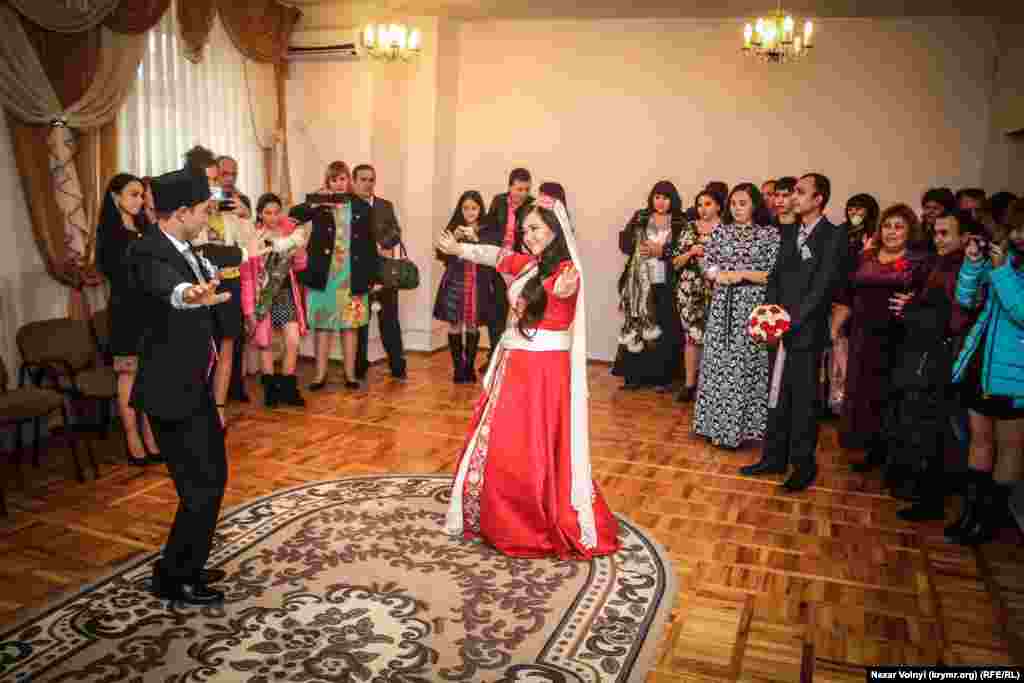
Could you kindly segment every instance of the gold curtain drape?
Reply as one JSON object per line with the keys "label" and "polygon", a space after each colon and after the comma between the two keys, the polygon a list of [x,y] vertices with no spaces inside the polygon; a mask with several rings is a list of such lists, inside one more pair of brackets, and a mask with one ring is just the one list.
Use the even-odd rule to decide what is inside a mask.
{"label": "gold curtain drape", "polygon": [[[0,46],[0,95],[4,95],[11,138],[36,241],[51,276],[70,287],[69,316],[81,318],[90,315],[82,288],[103,284],[94,264],[95,224],[106,181],[117,172],[117,135],[116,116],[141,59],[145,33],[158,23],[170,5],[170,0],[96,0],[70,12],[66,0],[8,0],[19,15],[8,15],[25,33],[38,61]],[[271,0],[242,1],[184,0],[178,4],[183,44],[199,60],[216,10],[236,47],[248,58],[262,62],[281,63],[300,12]],[[38,114],[54,107],[38,104],[48,98],[29,98],[32,76],[38,81],[40,65],[62,110],[72,128],[56,128]],[[67,195],[81,193],[74,220],[69,219]],[[23,99],[33,99],[35,107],[17,107]],[[7,38],[13,27],[8,23]]]}

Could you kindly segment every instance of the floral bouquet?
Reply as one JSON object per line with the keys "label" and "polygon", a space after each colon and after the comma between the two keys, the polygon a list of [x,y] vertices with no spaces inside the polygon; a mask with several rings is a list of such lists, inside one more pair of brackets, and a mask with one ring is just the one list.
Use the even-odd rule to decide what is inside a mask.
{"label": "floral bouquet", "polygon": [[754,309],[748,319],[748,333],[755,342],[762,343],[773,343],[778,341],[784,333],[791,328],[791,319],[788,313],[780,306],[773,304],[761,304]]}

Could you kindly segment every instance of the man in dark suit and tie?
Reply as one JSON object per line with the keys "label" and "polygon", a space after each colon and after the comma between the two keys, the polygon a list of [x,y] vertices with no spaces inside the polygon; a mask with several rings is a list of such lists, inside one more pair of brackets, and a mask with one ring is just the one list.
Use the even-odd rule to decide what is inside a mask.
{"label": "man in dark suit and tie", "polygon": [[740,473],[745,475],[784,474],[791,463],[795,469],[782,485],[787,492],[807,489],[816,477],[818,375],[822,354],[829,341],[829,319],[834,290],[841,284],[847,242],[845,229],[833,225],[822,215],[830,197],[830,180],[823,175],[812,173],[799,178],[795,192],[798,223],[782,226],[781,243],[775,265],[769,275],[765,303],[779,305],[790,314],[791,326],[781,339],[773,367],[767,432],[761,458],[757,463],[741,468]]}
{"label": "man in dark suit and tie", "polygon": [[[383,256],[395,256],[390,253],[398,246],[401,236],[401,231],[392,202],[374,195],[376,176],[375,168],[368,164],[360,164],[353,169],[353,187],[356,194],[370,204],[373,236]],[[371,296],[381,306],[377,316],[381,340],[387,354],[392,376],[397,379],[405,379],[407,375],[398,305],[399,292],[392,288],[382,288],[378,285]],[[356,378],[362,380],[369,369],[368,357],[369,325],[359,328],[356,367]]]}
{"label": "man in dark suit and tie", "polygon": [[[493,198],[488,213],[489,219],[502,237],[502,242],[497,245],[518,252],[525,251],[521,223],[535,199],[529,194],[533,178],[526,168],[515,168],[510,173],[508,180],[508,191],[497,195]],[[491,269],[491,275],[494,289],[495,313],[492,321],[488,323],[488,331],[490,351],[487,362],[479,370],[481,374],[485,374],[498,342],[505,330],[509,311],[507,285],[504,276]]]}
{"label": "man in dark suit and tie", "polygon": [[[229,300],[230,293],[217,294],[216,269],[205,259],[193,252],[189,240],[197,237],[208,221],[211,194],[207,177],[185,169],[153,178],[152,191],[159,228],[134,244],[132,271],[142,300],[140,314],[145,311],[150,321],[142,337],[139,368],[131,399],[132,406],[149,415],[156,440],[165,458],[180,500],[163,556],[154,567],[153,590],[158,597],[195,604],[208,604],[223,600],[223,593],[208,586],[224,578],[223,571],[205,569],[227,479],[224,431],[213,397],[211,373],[215,357],[215,325],[211,307]],[[267,251],[258,235],[248,246],[250,255]]]}

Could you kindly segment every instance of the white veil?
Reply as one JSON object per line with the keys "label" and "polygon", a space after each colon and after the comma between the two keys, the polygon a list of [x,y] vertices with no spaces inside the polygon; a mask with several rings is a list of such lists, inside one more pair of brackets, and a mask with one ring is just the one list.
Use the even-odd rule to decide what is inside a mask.
{"label": "white veil", "polygon": [[587,549],[597,546],[597,532],[593,509],[594,493],[590,455],[589,422],[589,394],[587,374],[587,346],[585,288],[585,278],[573,228],[564,204],[555,198],[552,208],[559,222],[570,253],[573,265],[579,274],[577,299],[574,321],[572,325],[571,366],[571,505],[577,511],[581,534],[581,543]]}

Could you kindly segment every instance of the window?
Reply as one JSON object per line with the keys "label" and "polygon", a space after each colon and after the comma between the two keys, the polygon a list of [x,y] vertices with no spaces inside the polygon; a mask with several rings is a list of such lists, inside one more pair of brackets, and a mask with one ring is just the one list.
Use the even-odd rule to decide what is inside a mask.
{"label": "window", "polygon": [[216,16],[201,63],[195,65],[183,56],[177,30],[176,1],[172,3],[162,19],[147,35],[147,48],[139,68],[135,86],[119,114],[119,164],[122,169],[142,176],[162,174],[182,167],[184,153],[196,144],[202,144],[218,155],[230,155],[239,161],[238,188],[255,202],[264,189],[264,168],[263,153],[256,142],[243,69],[243,57],[234,46]]}

